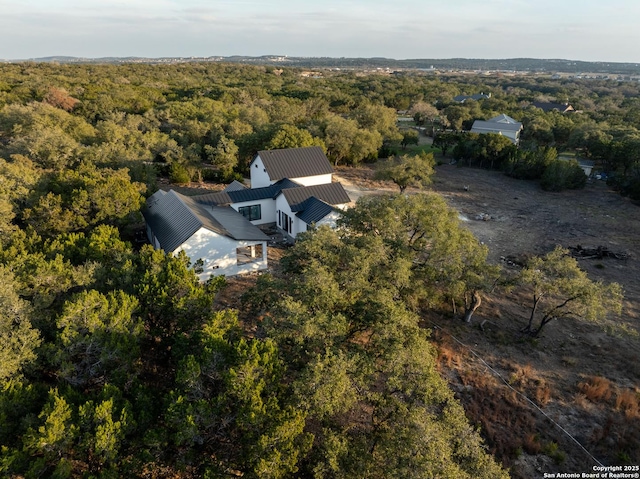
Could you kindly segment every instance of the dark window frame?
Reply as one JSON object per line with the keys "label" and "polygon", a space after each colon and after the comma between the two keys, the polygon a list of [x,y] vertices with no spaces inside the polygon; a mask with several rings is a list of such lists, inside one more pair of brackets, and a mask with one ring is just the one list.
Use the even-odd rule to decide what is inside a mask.
{"label": "dark window frame", "polygon": [[261,220],[261,204],[253,205],[239,207],[237,211],[250,221],[254,221]]}

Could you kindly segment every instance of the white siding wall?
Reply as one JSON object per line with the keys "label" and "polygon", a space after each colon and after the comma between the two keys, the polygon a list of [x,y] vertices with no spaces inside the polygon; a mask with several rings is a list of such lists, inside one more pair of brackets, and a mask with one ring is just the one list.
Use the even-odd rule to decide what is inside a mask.
{"label": "white siding wall", "polygon": [[[181,249],[190,257],[192,264],[201,258],[204,262],[204,271],[199,276],[201,281],[207,281],[211,275],[222,275],[231,276],[254,271],[267,269],[267,242],[251,241],[237,241],[202,228],[175,250],[176,255]],[[263,256],[253,263],[237,265],[236,248],[258,244],[262,244]]]}
{"label": "white siding wall", "polygon": [[250,169],[251,188],[253,189],[270,186],[273,183],[266,172],[264,165],[259,155],[258,155],[251,164]]}
{"label": "white siding wall", "polygon": [[323,184],[328,184],[332,182],[332,175],[330,172],[329,174],[312,176],[297,178],[290,178],[290,179],[299,183],[305,186],[311,186]]}
{"label": "white siding wall", "polygon": [[303,232],[307,230],[307,225],[302,221],[291,211],[290,207],[285,198],[284,195],[279,195],[276,199],[276,214],[278,214],[278,210],[286,214],[292,221],[292,225],[290,233],[287,229],[285,225],[280,224],[276,223],[281,230],[285,231],[285,233],[294,239],[299,232]]}
{"label": "white siding wall", "polygon": [[297,233],[295,228],[296,224],[295,223],[297,219],[291,210],[284,196],[285,195],[280,194],[276,199],[276,215],[279,215],[280,212],[286,214],[292,221],[292,228],[290,232],[286,225],[276,222],[277,226],[289,236],[289,237],[294,238]]}

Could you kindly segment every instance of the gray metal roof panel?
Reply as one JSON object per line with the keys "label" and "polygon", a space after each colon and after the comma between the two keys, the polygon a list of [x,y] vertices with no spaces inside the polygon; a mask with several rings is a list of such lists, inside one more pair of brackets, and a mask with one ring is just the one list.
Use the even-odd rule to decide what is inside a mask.
{"label": "gray metal roof panel", "polygon": [[223,192],[229,192],[247,189],[248,187],[241,183],[236,180],[234,180],[234,181],[225,187],[222,191]]}
{"label": "gray metal roof panel", "polygon": [[345,204],[350,202],[351,200],[341,184],[339,183],[331,183],[327,184],[318,185],[287,189],[283,189],[282,193],[285,197],[293,213],[304,210],[304,204],[309,198],[314,197],[331,205]]}
{"label": "gray metal roof panel", "polygon": [[195,196],[191,197],[198,203],[211,206],[216,205],[224,205],[254,201],[271,198],[275,198],[283,188],[293,188],[303,186],[289,179],[285,178],[267,187],[251,189],[247,188],[239,190],[224,191]]}
{"label": "gray metal roof panel", "polygon": [[522,123],[516,121],[516,120],[505,114],[501,114],[486,121],[491,122],[493,122],[503,124],[510,124],[522,126]]}
{"label": "gray metal roof panel", "polygon": [[254,225],[241,214],[232,208],[228,207],[213,206],[209,212],[214,219],[221,225],[230,237],[237,240],[248,240],[267,241],[269,238],[259,228]]}
{"label": "gray metal roof panel", "polygon": [[172,190],[164,194],[154,194],[147,200],[147,204],[143,211],[143,216],[160,244],[161,248],[168,252],[172,252],[196,232],[202,225],[200,221],[180,198],[180,196]]}
{"label": "gray metal roof panel", "polygon": [[473,130],[478,130],[491,132],[508,131],[512,131],[516,132],[520,130],[523,126],[519,123],[517,124],[493,122],[489,121],[475,120],[472,126],[471,132],[479,132]]}
{"label": "gray metal roof panel", "polygon": [[243,216],[231,207],[213,206],[207,207],[199,203],[193,198],[180,195],[183,201],[200,221],[202,226],[218,234],[230,237],[237,240],[268,240],[267,236],[258,228]]}
{"label": "gray metal roof panel", "polygon": [[315,223],[321,220],[330,213],[335,210],[332,206],[323,201],[320,200],[315,197],[310,197],[304,204],[304,209],[297,213],[297,217],[306,223],[309,224]]}
{"label": "gray metal roof panel", "polygon": [[202,204],[189,197],[184,196],[171,190],[164,195],[152,195],[143,212],[145,219],[164,250],[171,253],[187,240],[202,227],[221,235],[230,237],[237,240],[259,240],[263,241],[268,239],[261,230],[252,224],[243,216],[231,208],[214,206],[209,210]]}
{"label": "gray metal roof panel", "polygon": [[258,153],[271,180],[279,180],[285,178],[297,178],[320,175],[329,174],[333,173],[333,169],[329,161],[321,148],[317,146],[311,147],[270,150],[263,150]]}
{"label": "gray metal roof panel", "polygon": [[230,195],[231,192],[227,192],[223,191],[194,196],[192,198],[197,202],[204,205],[227,205],[233,202]]}

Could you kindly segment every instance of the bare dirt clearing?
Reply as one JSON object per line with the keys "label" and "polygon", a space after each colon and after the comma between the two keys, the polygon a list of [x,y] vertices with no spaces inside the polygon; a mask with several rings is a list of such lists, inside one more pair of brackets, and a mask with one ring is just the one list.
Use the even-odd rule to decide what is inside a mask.
{"label": "bare dirt clearing", "polygon": [[[484,332],[477,327],[469,327],[450,317],[426,317],[425,325],[435,328],[434,335],[440,346],[442,371],[462,401],[472,422],[482,426],[491,448],[511,470],[514,477],[532,477],[556,470],[587,473],[596,462],[589,455],[604,464],[638,463],[640,451],[640,362],[640,343],[635,335],[640,327],[640,263],[637,250],[640,243],[640,208],[621,197],[601,182],[590,182],[584,190],[551,193],[542,191],[537,183],[512,179],[499,172],[442,165],[437,167],[432,190],[441,193],[450,205],[459,211],[461,220],[489,249],[490,261],[506,264],[502,258],[546,253],[556,245],[592,247],[603,246],[614,252],[629,255],[624,261],[610,258],[578,260],[580,265],[594,279],[622,284],[625,291],[625,306],[622,318],[612,318],[605,328],[576,319],[549,324],[538,341],[520,336],[519,331],[526,323],[530,299],[525,291],[489,295],[475,320],[476,325],[486,320]],[[391,184],[374,183],[372,168],[341,169],[338,174],[363,194],[380,193],[380,189],[396,191]],[[522,392],[587,448],[587,453],[517,392]],[[632,405],[627,408],[624,398],[631,398]],[[504,381],[496,376],[488,366],[500,374]],[[462,347],[456,339],[470,347]]]}

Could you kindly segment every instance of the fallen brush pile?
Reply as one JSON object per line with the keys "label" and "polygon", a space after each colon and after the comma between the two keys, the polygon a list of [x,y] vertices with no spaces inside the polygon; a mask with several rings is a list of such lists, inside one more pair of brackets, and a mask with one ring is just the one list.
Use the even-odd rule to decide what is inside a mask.
{"label": "fallen brush pile", "polygon": [[629,254],[610,251],[606,246],[598,246],[595,248],[586,248],[578,245],[575,247],[567,247],[574,258],[589,259],[597,259],[612,258],[620,260],[624,260],[628,258]]}

